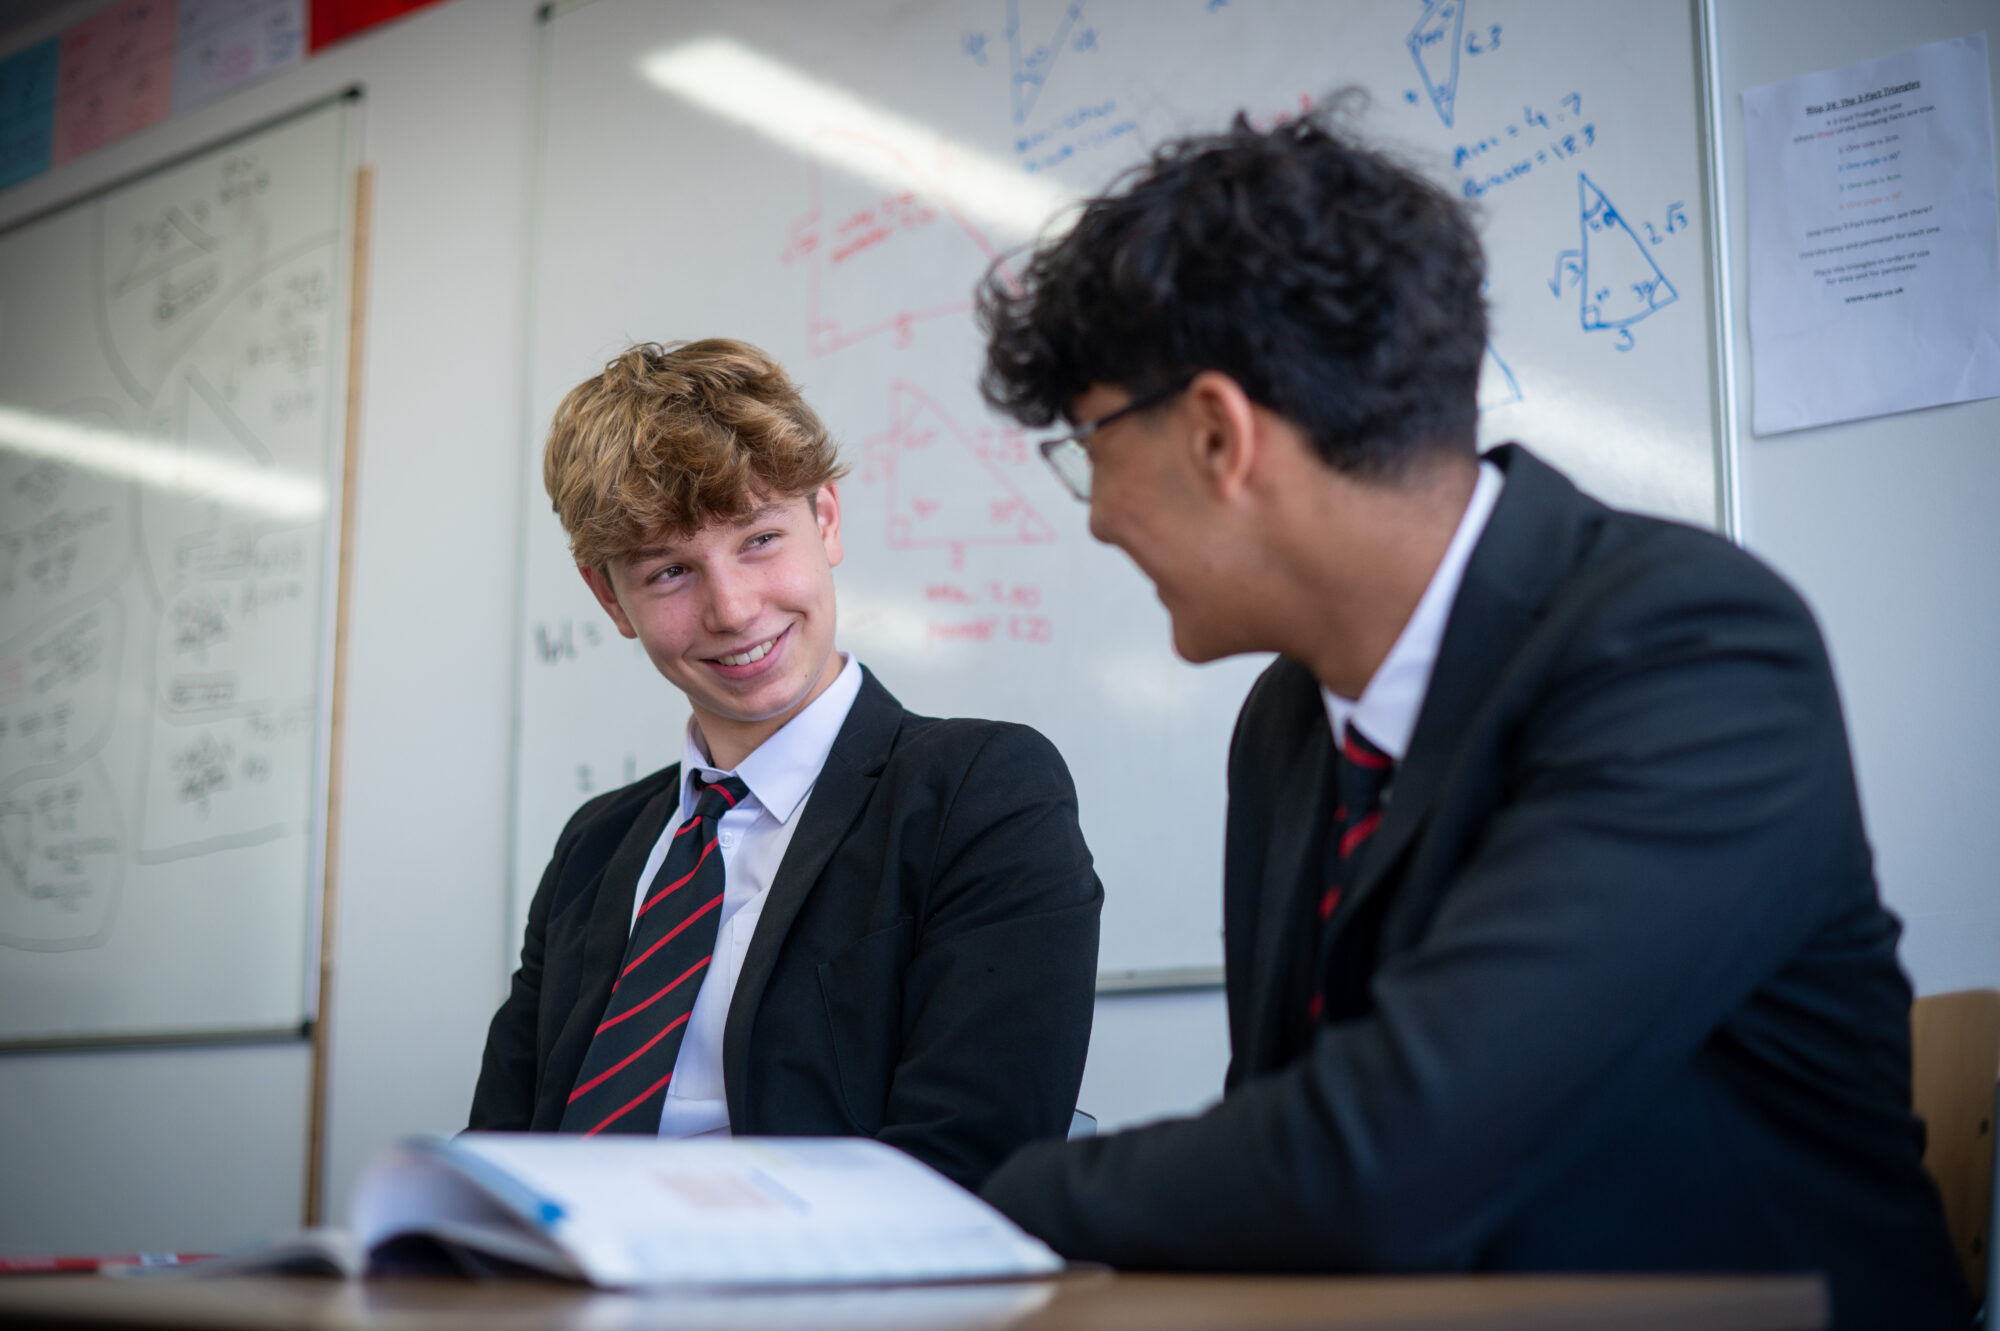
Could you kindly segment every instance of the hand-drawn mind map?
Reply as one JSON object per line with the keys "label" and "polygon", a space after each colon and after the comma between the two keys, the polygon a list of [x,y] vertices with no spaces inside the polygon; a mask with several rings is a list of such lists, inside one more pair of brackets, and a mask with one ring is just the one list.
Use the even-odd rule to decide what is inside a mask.
{"label": "hand-drawn mind map", "polygon": [[[34,335],[95,349],[72,357],[102,364],[111,395],[37,404],[32,380],[16,381],[0,408],[41,446],[0,449],[0,947],[52,952],[102,945],[114,929],[120,893],[150,866],[306,834],[315,754],[338,203],[338,181],[294,178],[328,156],[281,143],[211,153],[0,238],[0,295],[30,286],[38,269],[73,270],[89,298],[65,327],[62,309]],[[326,135],[327,126],[302,119],[289,132]]]}

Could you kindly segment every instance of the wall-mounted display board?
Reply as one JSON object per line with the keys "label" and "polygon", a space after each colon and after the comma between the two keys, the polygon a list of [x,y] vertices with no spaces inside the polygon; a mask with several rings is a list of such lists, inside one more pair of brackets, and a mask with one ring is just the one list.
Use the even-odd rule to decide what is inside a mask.
{"label": "wall-mounted display board", "polygon": [[[1483,436],[1526,441],[1609,501],[1719,526],[1721,493],[1700,24],[1693,4],[1587,0],[944,0],[853,3],[597,0],[558,7],[546,23],[531,330],[530,421],[544,427],[561,395],[631,340],[735,336],[763,345],[788,366],[841,442],[853,473],[843,490],[847,560],[838,573],[841,637],[914,710],[1028,721],[1059,745],[1077,779],[1084,828],[1107,888],[1101,966],[1107,977],[1198,972],[1218,964],[1225,747],[1257,660],[1194,668],[1176,660],[1153,592],[1122,555],[1090,541],[1083,511],[1045,473],[1028,437],[984,408],[974,385],[983,345],[969,313],[972,285],[1074,200],[1098,191],[1165,137],[1222,127],[1239,110],[1261,125],[1298,114],[1347,84],[1371,94],[1361,128],[1475,202],[1490,260],[1492,335],[1481,388]],[[584,798],[678,759],[685,708],[633,645],[615,636],[576,575],[540,490],[538,438],[527,456],[515,873],[520,916],[563,821]]]}
{"label": "wall-mounted display board", "polygon": [[313,1011],[329,729],[331,633],[343,428],[353,108],[341,97],[0,230],[0,1045],[298,1032]]}

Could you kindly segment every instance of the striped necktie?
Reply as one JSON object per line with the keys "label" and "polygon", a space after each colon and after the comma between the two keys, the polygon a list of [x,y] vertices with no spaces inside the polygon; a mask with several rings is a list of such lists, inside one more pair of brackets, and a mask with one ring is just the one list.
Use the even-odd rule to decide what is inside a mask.
{"label": "striped necktie", "polygon": [[1384,794],[1394,774],[1394,761],[1350,722],[1346,726],[1338,764],[1339,807],[1334,811],[1334,848],[1327,883],[1317,900],[1316,957],[1313,992],[1306,1011],[1309,1022],[1316,1024],[1325,1016],[1327,991],[1333,962],[1332,947],[1342,902],[1352,893],[1361,852],[1380,825]]}
{"label": "striped necktie", "polygon": [[601,1132],[655,1134],[686,1026],[715,946],[724,891],[724,869],[717,842],[717,824],[748,792],[743,782],[734,776],[709,785],[697,777],[695,813],[676,831],[670,849],[638,909],[621,970],[566,1107],[559,1130],[592,1135]]}

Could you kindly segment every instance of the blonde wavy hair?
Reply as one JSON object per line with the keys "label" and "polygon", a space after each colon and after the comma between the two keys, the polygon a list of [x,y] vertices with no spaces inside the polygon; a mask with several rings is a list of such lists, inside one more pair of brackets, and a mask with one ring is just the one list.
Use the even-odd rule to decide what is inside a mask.
{"label": "blonde wavy hair", "polygon": [[809,495],[847,474],[827,430],[780,366],[759,348],[740,341],[716,338],[670,344],[638,343],[610,361],[602,372],[573,389],[556,410],[544,457],[544,483],[578,564],[602,567],[663,537],[682,539],[714,521],[739,519],[770,499]]}

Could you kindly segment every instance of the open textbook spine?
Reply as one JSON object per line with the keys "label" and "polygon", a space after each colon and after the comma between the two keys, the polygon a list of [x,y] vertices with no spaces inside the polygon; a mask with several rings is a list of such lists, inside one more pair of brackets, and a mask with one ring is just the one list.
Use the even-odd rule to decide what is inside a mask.
{"label": "open textbook spine", "polygon": [[586,1139],[538,1134],[473,1134],[409,1140],[374,1160],[358,1184],[348,1231],[311,1231],[273,1245],[186,1268],[191,1275],[304,1270],[349,1275],[443,1268],[481,1275],[525,1271],[615,1288],[669,1285],[729,1287],[947,1281],[1045,1275],[1061,1270],[1061,1259],[977,1198],[898,1150],[867,1139]]}

